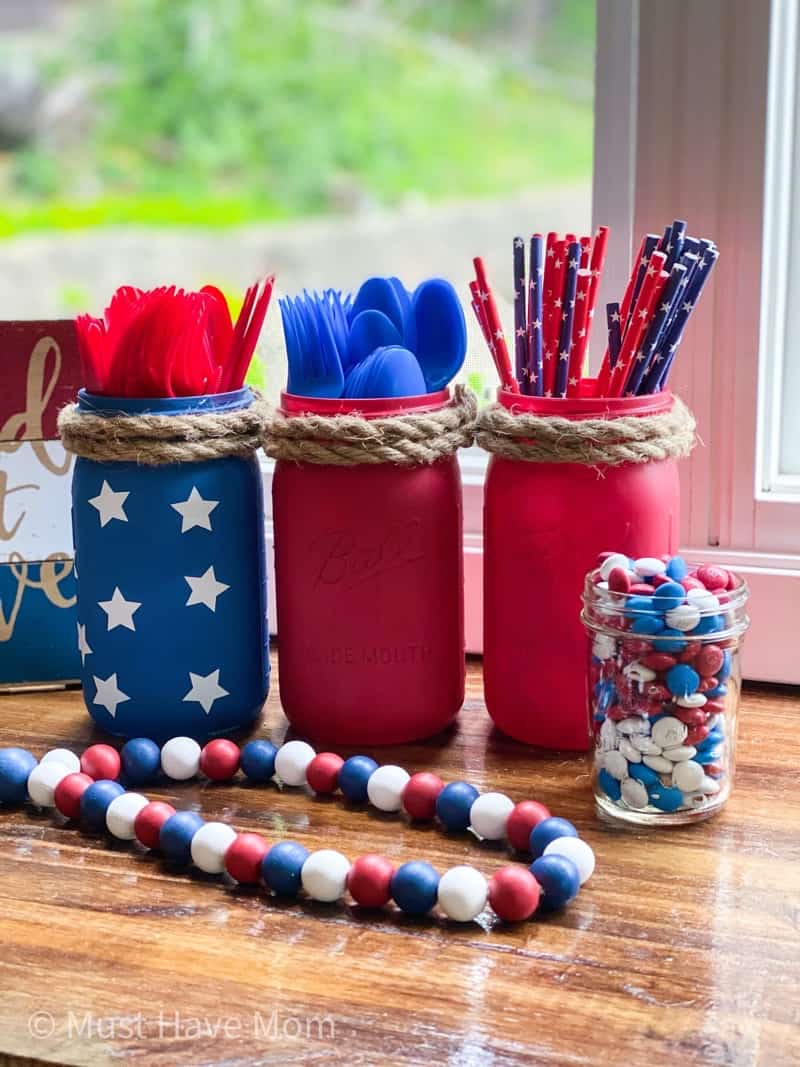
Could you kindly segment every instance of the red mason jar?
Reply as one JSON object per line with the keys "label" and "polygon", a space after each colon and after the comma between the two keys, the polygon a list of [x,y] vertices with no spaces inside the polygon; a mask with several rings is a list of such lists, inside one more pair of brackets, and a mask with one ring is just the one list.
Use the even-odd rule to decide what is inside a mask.
{"label": "red mason jar", "polygon": [[[634,557],[676,552],[679,533],[679,485],[677,463],[674,459],[604,466],[515,460],[494,454],[489,460],[484,499],[484,679],[486,707],[498,728],[517,740],[550,749],[584,751],[590,747],[591,737],[585,675],[585,634],[579,617],[584,575],[596,565],[599,552],[613,549]],[[500,389],[497,400],[506,408],[539,416],[556,415],[572,419],[654,415],[669,411],[674,399],[668,392],[644,397],[551,399],[513,394]]]}
{"label": "red mason jar", "polygon": [[[273,481],[273,499],[280,696],[286,714],[294,729],[316,742],[347,745],[391,744],[421,739],[441,731],[453,720],[464,700],[464,648],[462,496],[458,458],[453,454],[430,464],[408,467],[388,463],[339,466],[277,460]],[[420,397],[367,400],[309,398],[282,394],[281,409],[285,416],[359,414],[366,419],[437,410],[450,402],[448,390]]]}

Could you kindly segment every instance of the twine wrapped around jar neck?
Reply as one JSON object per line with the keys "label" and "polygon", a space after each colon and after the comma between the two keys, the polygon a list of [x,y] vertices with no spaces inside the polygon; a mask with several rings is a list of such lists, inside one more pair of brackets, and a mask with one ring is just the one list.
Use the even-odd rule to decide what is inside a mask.
{"label": "twine wrapped around jar neck", "polygon": [[696,441],[694,416],[676,395],[670,410],[658,414],[570,419],[560,416],[515,412],[499,404],[490,405],[479,413],[476,425],[476,443],[486,451],[509,459],[541,463],[574,463],[590,466],[607,466],[684,458],[689,455]]}
{"label": "twine wrapped around jar neck", "polygon": [[251,454],[258,449],[264,427],[268,419],[268,405],[260,393],[252,389],[254,400],[250,406],[233,410],[172,414],[95,414],[81,410],[78,405],[68,405],[59,412],[58,429],[65,449],[83,458],[98,461],[131,462],[147,466],[200,461]]}
{"label": "twine wrapped around jar neck", "polygon": [[368,419],[362,415],[348,414],[332,415],[306,414],[287,416],[278,410],[272,412],[263,430],[263,449],[271,458],[324,465],[349,466],[368,464],[393,464],[401,466],[414,466],[430,464],[472,444],[477,403],[474,395],[462,385],[455,387],[452,401],[440,409]]}

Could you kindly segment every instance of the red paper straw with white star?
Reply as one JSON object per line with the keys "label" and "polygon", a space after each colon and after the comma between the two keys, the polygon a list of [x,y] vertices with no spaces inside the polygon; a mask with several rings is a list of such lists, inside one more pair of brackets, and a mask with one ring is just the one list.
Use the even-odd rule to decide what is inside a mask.
{"label": "red paper straw with white star", "polygon": [[611,375],[606,396],[622,396],[631,371],[631,361],[637,358],[643,340],[657,303],[668,277],[663,269],[666,262],[666,254],[654,251],[650,258],[636,302],[631,315],[628,328],[624,335],[619,357]]}
{"label": "red paper straw with white star", "polygon": [[502,383],[505,388],[514,393],[520,393],[519,386],[513,374],[501,322],[492,291],[488,283],[484,264],[481,257],[475,257],[473,261],[478,285],[478,298],[483,308],[492,339],[490,349]]}
{"label": "red paper straw with white star", "polygon": [[[630,275],[619,311],[621,332],[624,332],[624,328],[641,261],[645,252],[647,238],[645,235],[642,240],[636,257],[633,262]],[[608,392],[612,369],[609,350],[607,346],[598,376],[598,396],[613,395]]]}

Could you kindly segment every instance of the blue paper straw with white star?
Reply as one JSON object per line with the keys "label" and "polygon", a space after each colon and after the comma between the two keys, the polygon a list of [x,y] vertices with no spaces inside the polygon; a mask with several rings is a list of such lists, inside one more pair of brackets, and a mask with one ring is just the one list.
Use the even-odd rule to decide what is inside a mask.
{"label": "blue paper straw with white star", "polygon": [[638,266],[636,279],[633,290],[629,307],[627,311],[626,321],[622,325],[622,330],[623,336],[626,331],[631,319],[636,303],[647,269],[651,255],[656,249],[659,243],[659,237],[655,234],[647,234],[644,241],[644,250]]}
{"label": "blue paper straw with white star", "polygon": [[515,341],[515,375],[523,393],[529,393],[526,371],[527,357],[526,286],[525,281],[525,254],[524,239],[520,236],[516,236],[513,242],[514,306]]}
{"label": "blue paper straw with white star", "polygon": [[606,305],[606,312],[608,335],[609,363],[612,370],[616,364],[621,346],[621,322],[618,302],[611,302]]}
{"label": "blue paper straw with white star", "polygon": [[694,308],[719,256],[718,250],[707,241],[708,249],[702,258],[704,265],[698,264],[688,285],[684,287],[680,300],[680,305],[659,345],[658,351],[664,358],[657,363],[651,360],[651,366],[640,389],[643,394],[663,390],[688,321]]}
{"label": "blue paper straw with white star", "polygon": [[638,395],[641,391],[641,386],[653,360],[660,362],[661,358],[657,351],[675,307],[680,301],[683,293],[682,280],[686,273],[686,268],[679,264],[674,264],[661,296],[657,310],[650,323],[640,350],[635,357],[634,366],[626,386],[626,395]]}
{"label": "blue paper straw with white star", "polygon": [[528,359],[527,363],[529,391],[532,395],[543,396],[543,308],[544,246],[542,234],[534,234],[530,240],[529,288],[528,311]]}
{"label": "blue paper straw with white star", "polygon": [[568,243],[565,253],[567,262],[565,270],[560,333],[557,360],[555,396],[566,398],[569,372],[569,358],[572,345],[572,334],[578,275],[581,257],[581,246],[578,241]]}
{"label": "blue paper straw with white star", "polygon": [[680,259],[684,245],[686,233],[686,224],[685,220],[675,219],[672,224],[669,238],[666,250],[667,254],[666,270],[670,272],[672,268]]}

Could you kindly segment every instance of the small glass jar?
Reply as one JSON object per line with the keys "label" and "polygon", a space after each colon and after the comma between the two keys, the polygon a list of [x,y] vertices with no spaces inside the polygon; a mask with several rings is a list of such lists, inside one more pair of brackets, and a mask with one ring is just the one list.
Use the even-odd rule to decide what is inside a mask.
{"label": "small glass jar", "polygon": [[595,739],[594,790],[598,813],[612,820],[641,825],[677,825],[705,819],[719,811],[729,797],[734,775],[738,708],[741,684],[740,650],[749,621],[745,608],[749,593],[745,581],[731,573],[727,589],[707,591],[693,578],[684,597],[678,599],[674,581],[659,595],[659,584],[651,586],[652,596],[610,590],[599,569],[588,573],[584,586],[582,619],[589,638],[587,692]]}

